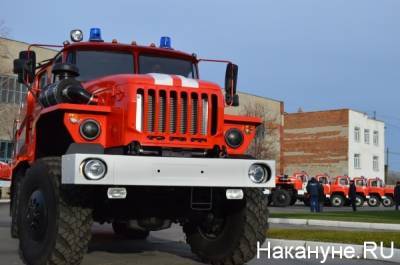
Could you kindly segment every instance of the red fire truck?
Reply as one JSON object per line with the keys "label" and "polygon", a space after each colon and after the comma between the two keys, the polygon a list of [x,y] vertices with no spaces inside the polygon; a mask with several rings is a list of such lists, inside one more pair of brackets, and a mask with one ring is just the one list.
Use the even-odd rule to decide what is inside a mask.
{"label": "red fire truck", "polygon": [[[67,41],[62,45],[32,45],[14,61],[14,70],[20,82],[30,89],[15,130],[15,154],[12,161],[11,213],[12,219],[12,236],[19,239],[20,254],[27,264],[80,264],[90,239],[92,222],[111,222],[116,234],[132,238],[146,238],[150,231],[166,229],[173,223],[181,224],[191,250],[205,262],[216,264],[242,264],[253,258],[257,249],[257,242],[264,242],[268,211],[262,190],[275,184],[275,161],[257,160],[244,155],[255,134],[256,127],[261,124],[261,118],[227,115],[223,112],[225,107],[240,104],[236,89],[238,66],[228,61],[199,59],[196,55],[173,50],[169,37],[162,37],[158,48],[154,45],[123,44],[115,40],[106,43],[101,37],[100,29],[93,28],[88,41],[83,41],[83,31],[73,29],[71,36],[72,43]],[[198,66],[201,61],[226,62],[225,94],[217,84],[201,80]],[[60,47],[59,53],[53,58],[36,64],[35,46]]]}
{"label": "red fire truck", "polygon": [[372,178],[367,180],[367,186],[369,195],[368,204],[371,207],[377,207],[382,203],[383,206],[388,207],[392,207],[394,204],[394,189],[393,187],[385,186],[385,185],[382,179],[378,178]]}
{"label": "red fire truck", "polygon": [[303,200],[306,192],[306,186],[308,182],[309,178],[308,174],[303,171],[301,172],[297,172],[290,176],[284,175],[276,177],[276,187],[271,190],[270,200],[271,200],[274,206],[283,207],[295,204],[297,200]]}

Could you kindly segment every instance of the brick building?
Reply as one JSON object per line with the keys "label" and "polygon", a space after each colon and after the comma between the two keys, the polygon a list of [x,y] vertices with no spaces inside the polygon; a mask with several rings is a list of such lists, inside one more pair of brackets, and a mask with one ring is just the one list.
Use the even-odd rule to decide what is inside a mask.
{"label": "brick building", "polygon": [[366,114],[352,110],[346,109],[285,114],[284,121],[283,165],[285,174],[291,174],[296,171],[304,170],[311,175],[315,175],[319,173],[327,173],[332,176],[342,175],[346,174],[352,177],[360,176],[371,177],[379,177],[384,178],[384,123],[380,121],[369,118]]}

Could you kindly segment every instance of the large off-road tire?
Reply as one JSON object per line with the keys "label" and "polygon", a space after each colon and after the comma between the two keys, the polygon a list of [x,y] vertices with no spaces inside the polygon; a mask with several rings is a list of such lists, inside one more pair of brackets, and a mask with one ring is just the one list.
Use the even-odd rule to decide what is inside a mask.
{"label": "large off-road tire", "polygon": [[360,195],[356,195],[356,207],[363,207],[365,202],[365,201],[364,197]]}
{"label": "large off-road tire", "polygon": [[367,204],[371,207],[379,207],[381,203],[381,202],[378,196],[372,195],[371,195],[367,202],[369,203]]}
{"label": "large off-road tire", "polygon": [[135,239],[142,240],[146,239],[149,235],[150,233],[149,231],[136,229],[128,227],[128,223],[124,222],[122,222],[114,221],[112,224],[113,229],[115,234],[119,236],[124,237],[131,239]]}
{"label": "large off-road tire", "polygon": [[331,196],[330,201],[332,207],[343,207],[345,203],[345,197],[339,194],[336,194]]}
{"label": "large off-road tire", "polygon": [[281,207],[285,207],[289,206],[292,200],[292,194],[288,190],[278,189],[273,191],[272,198],[274,206]]}
{"label": "large off-road tire", "polygon": [[191,248],[192,252],[199,256],[203,262],[208,263],[222,265],[236,265],[243,264],[250,260],[255,256],[257,249],[257,242],[263,244],[265,240],[268,226],[268,209],[261,190],[257,189],[246,189],[244,192],[244,197],[243,201],[228,202],[235,203],[236,207],[225,207],[225,205],[213,206],[219,208],[214,211],[219,212],[224,211],[224,218],[216,218],[211,222],[209,217],[201,224],[188,223],[184,224],[183,229],[186,235],[187,241]]}
{"label": "large off-road tire", "polygon": [[25,263],[31,265],[76,265],[80,264],[87,249],[87,246],[91,237],[92,212],[89,208],[85,208],[80,205],[79,199],[72,195],[60,186],[61,172],[61,163],[60,158],[55,157],[41,159],[36,161],[31,168],[27,170],[26,175],[21,182],[20,199],[18,206],[18,224],[20,256]]}
{"label": "large off-road tire", "polygon": [[392,207],[394,204],[394,198],[390,196],[386,196],[386,198],[384,199],[382,199],[382,205],[385,207]]}

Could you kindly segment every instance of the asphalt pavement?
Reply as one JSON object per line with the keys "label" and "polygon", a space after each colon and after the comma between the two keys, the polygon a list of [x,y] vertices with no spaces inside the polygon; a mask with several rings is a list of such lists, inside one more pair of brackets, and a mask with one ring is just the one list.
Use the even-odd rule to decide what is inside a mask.
{"label": "asphalt pavement", "polygon": [[[93,225],[93,238],[90,244],[88,252],[84,259],[82,265],[166,265],[196,265],[203,264],[190,252],[190,248],[184,242],[184,236],[179,226],[174,226],[167,230],[156,232],[152,232],[150,237],[146,241],[124,240],[114,236],[110,225]],[[0,205],[0,265],[23,265],[18,256],[18,241],[10,238],[10,219],[8,215],[9,205],[4,203]],[[268,259],[265,255],[261,255],[260,259],[254,259],[247,265],[263,265],[268,264],[281,265],[299,265],[303,264],[312,265],[321,264],[319,260],[286,260]],[[342,260],[337,258],[335,259],[328,259],[325,264],[332,265],[336,264],[375,265],[386,265],[391,263],[377,261],[355,260]]]}

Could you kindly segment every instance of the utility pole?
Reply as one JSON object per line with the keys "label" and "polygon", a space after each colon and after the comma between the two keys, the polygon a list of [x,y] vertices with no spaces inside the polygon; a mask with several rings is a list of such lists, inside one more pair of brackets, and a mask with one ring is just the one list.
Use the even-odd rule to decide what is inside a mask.
{"label": "utility pole", "polygon": [[385,171],[385,182],[386,184],[388,180],[389,168],[389,149],[387,146],[386,151],[386,156]]}
{"label": "utility pole", "polygon": [[373,111],[373,119],[376,120],[376,111]]}

